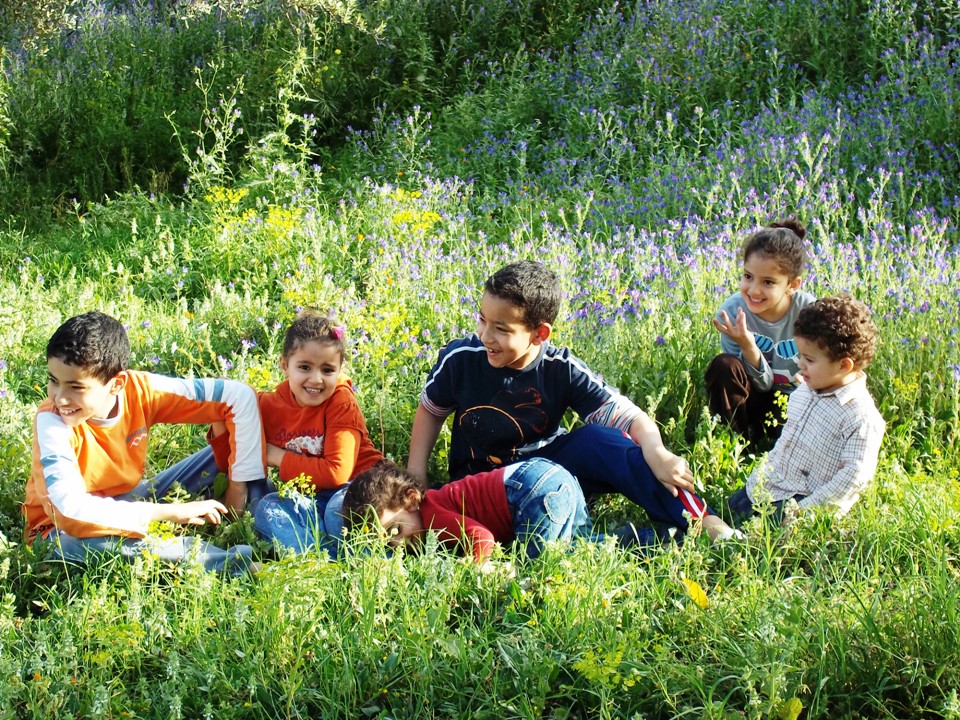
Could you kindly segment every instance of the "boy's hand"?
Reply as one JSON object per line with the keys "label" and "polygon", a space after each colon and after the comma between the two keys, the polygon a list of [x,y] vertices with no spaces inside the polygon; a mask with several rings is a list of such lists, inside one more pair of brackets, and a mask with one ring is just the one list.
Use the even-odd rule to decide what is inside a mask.
{"label": "boy's hand", "polygon": [[784,505],[782,514],[781,523],[782,527],[787,527],[793,523],[802,513],[802,509],[794,498],[790,498]]}
{"label": "boy's hand", "polygon": [[158,516],[154,519],[168,521],[180,524],[201,525],[208,524],[219,524],[228,510],[223,504],[215,500],[205,500],[185,503],[157,504]]}
{"label": "boy's hand", "polygon": [[241,516],[246,508],[248,493],[248,489],[246,483],[235,482],[231,480],[228,484],[224,497],[224,503],[229,511],[237,516]]}
{"label": "boy's hand", "polygon": [[654,450],[644,452],[644,457],[654,475],[673,496],[677,496],[680,489],[695,493],[694,476],[685,459],[670,452],[662,446]]}

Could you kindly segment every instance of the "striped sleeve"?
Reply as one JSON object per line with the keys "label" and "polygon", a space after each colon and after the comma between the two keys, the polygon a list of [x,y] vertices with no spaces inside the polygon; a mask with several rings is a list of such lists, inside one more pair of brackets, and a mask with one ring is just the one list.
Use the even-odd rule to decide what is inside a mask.
{"label": "striped sleeve", "polygon": [[154,411],[153,422],[204,424],[219,421],[226,422],[230,441],[229,466],[231,479],[236,482],[248,482],[265,477],[265,447],[256,393],[244,383],[227,379],[184,379],[150,374]]}
{"label": "striped sleeve", "polygon": [[634,421],[642,415],[642,411],[627,397],[618,393],[611,396],[607,402],[585,418],[585,422],[615,428],[629,435],[630,429]]}
{"label": "striped sleeve", "polygon": [[54,412],[40,412],[36,418],[36,435],[38,455],[46,488],[46,510],[56,527],[75,537],[91,537],[113,535],[140,537],[145,535],[150,521],[151,508],[142,503],[118,500],[89,493],[78,463],[76,454],[71,444],[71,431]]}

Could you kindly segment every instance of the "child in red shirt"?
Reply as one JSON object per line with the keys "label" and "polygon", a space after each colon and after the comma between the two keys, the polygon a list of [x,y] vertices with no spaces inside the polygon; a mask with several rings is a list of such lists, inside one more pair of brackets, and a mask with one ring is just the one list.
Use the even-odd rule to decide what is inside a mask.
{"label": "child in red shirt", "polygon": [[538,558],[545,542],[579,537],[592,538],[592,524],[581,489],[575,478],[561,466],[546,459],[536,458],[467,476],[434,489],[426,490],[420,480],[389,462],[380,463],[354,479],[346,493],[341,511],[349,530],[363,523],[371,509],[393,545],[418,546],[425,531],[436,531],[441,543],[461,550],[482,565],[489,561],[495,545],[521,541],[528,557]]}

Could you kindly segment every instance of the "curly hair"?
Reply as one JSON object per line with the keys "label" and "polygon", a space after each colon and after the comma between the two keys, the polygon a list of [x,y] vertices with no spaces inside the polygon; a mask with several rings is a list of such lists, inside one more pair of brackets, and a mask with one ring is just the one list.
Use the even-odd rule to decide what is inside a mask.
{"label": "curly hair", "polygon": [[802,275],[807,262],[807,252],[803,241],[806,235],[806,227],[796,218],[792,216],[775,222],[752,234],[743,242],[742,255],[744,263],[753,255],[757,254],[774,260],[780,267],[783,273],[792,279]]}
{"label": "curly hair", "polygon": [[849,357],[859,369],[865,368],[872,360],[876,352],[878,331],[872,319],[870,309],[863,303],[847,294],[822,298],[801,310],[794,324],[794,335],[815,343],[823,349],[833,361]]}
{"label": "curly hair", "polygon": [[307,343],[312,342],[332,345],[338,349],[341,362],[344,358],[345,347],[343,339],[343,327],[334,326],[332,319],[329,314],[325,314],[314,310],[305,310],[298,315],[286,330],[282,354],[284,358],[288,358],[295,351]]}
{"label": "curly hair", "polygon": [[535,261],[518,261],[502,268],[487,279],[484,289],[486,293],[509,302],[523,311],[524,322],[529,328],[534,329],[545,323],[554,324],[559,312],[561,292],[557,275],[543,264]]}
{"label": "curly hair", "polygon": [[423,499],[426,488],[420,480],[390,461],[384,460],[355,477],[350,483],[344,497],[341,513],[345,520],[345,527],[349,530],[361,525],[370,518],[371,511],[379,518],[384,511],[403,509],[412,511],[418,508]]}
{"label": "curly hair", "polygon": [[46,351],[47,359],[58,358],[68,365],[82,368],[93,377],[104,383],[128,368],[131,354],[128,336],[122,324],[114,318],[103,313],[94,311],[72,317],[62,324],[53,334],[47,344]]}

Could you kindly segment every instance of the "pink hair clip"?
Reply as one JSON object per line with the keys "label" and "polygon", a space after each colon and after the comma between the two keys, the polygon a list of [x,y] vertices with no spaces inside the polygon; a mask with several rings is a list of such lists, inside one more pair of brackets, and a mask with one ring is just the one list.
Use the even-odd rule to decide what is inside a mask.
{"label": "pink hair clip", "polygon": [[338,340],[342,340],[344,334],[345,326],[336,326],[331,328],[331,334]]}

